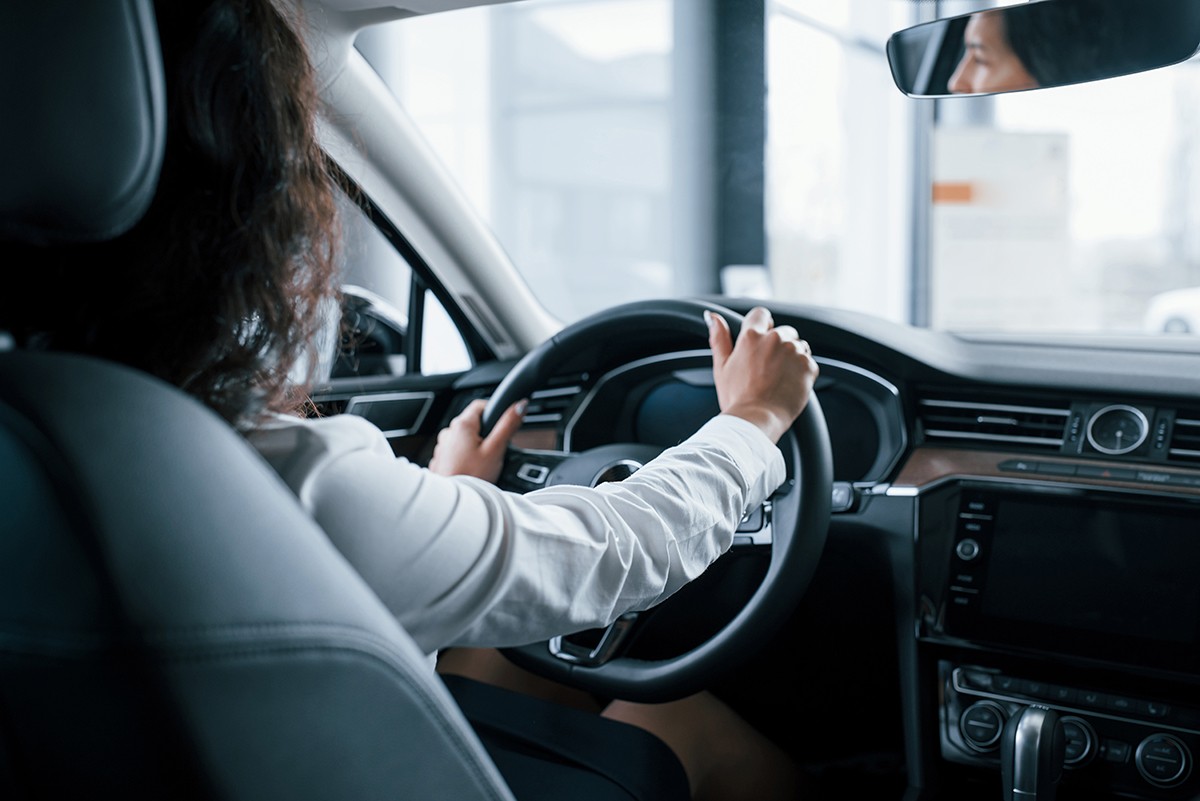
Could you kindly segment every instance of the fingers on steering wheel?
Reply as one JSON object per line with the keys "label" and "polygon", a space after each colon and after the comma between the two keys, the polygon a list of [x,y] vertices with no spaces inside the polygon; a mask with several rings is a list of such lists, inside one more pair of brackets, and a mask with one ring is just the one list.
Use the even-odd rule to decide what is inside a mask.
{"label": "fingers on steering wheel", "polygon": [[527,403],[526,398],[518,401],[506,409],[485,439],[488,444],[500,447],[506,446],[517,431],[521,426]]}
{"label": "fingers on steering wheel", "polygon": [[771,330],[773,323],[773,318],[771,312],[763,306],[756,306],[747,313],[744,319],[743,328],[753,330],[759,333],[764,334]]}
{"label": "fingers on steering wheel", "polygon": [[486,403],[483,399],[477,399],[472,401],[452,419],[450,425],[462,428],[472,429],[477,431],[480,427],[481,419]]}
{"label": "fingers on steering wheel", "polygon": [[704,318],[709,328],[709,343],[713,352],[714,364],[719,368],[729,356],[733,349],[732,338],[728,323],[723,316],[704,310]]}
{"label": "fingers on steering wheel", "polygon": [[785,324],[774,328],[773,331],[783,342],[794,342],[799,340],[799,336],[798,332],[793,326]]}

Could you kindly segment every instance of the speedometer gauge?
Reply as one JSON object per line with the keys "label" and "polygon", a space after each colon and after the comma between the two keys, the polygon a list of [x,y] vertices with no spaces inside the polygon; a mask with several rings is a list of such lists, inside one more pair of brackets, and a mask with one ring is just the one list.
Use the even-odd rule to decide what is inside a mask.
{"label": "speedometer gauge", "polygon": [[1137,408],[1127,405],[1110,405],[1099,410],[1092,416],[1088,424],[1086,433],[1088,442],[1099,452],[1112,455],[1124,454],[1133,451],[1143,443],[1148,435],[1150,426],[1145,414]]}

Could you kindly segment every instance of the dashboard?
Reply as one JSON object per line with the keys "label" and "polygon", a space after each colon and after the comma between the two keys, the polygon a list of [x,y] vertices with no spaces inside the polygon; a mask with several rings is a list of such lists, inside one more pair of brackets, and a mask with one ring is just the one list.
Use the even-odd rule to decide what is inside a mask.
{"label": "dashboard", "polygon": [[[1054,711],[1063,735],[1061,798],[1194,798],[1200,790],[1200,667],[1200,408],[1190,395],[1146,393],[1146,384],[1121,388],[1129,374],[1078,375],[1079,365],[1014,367],[1008,381],[980,380],[942,367],[957,341],[943,340],[926,360],[915,357],[925,343],[872,337],[869,347],[847,347],[847,329],[837,328],[823,344],[819,327],[813,344],[821,370],[817,389],[830,431],[835,463],[833,540],[855,528],[910,543],[908,552],[891,550],[889,569],[901,576],[894,594],[901,682],[912,691],[902,710],[910,772],[947,788],[948,797],[990,797],[1000,781],[1006,734],[1028,708]],[[685,437],[717,411],[707,353],[682,351],[634,360],[596,379],[562,418],[563,444],[578,451],[620,437],[665,448]],[[811,332],[814,320],[777,310],[775,316]],[[1083,351],[1084,361],[1106,354]]]}
{"label": "dashboard", "polygon": [[[1157,354],[1099,347],[1018,348],[1005,341],[974,343],[945,335],[896,333],[896,337],[862,343],[860,367],[896,387],[909,444],[894,471],[874,485],[856,485],[875,504],[878,533],[910,538],[911,550],[893,549],[889,555],[900,576],[895,589],[902,685],[908,692],[903,712],[910,776],[917,785],[941,787],[944,797],[997,797],[1005,760],[1022,747],[1020,725],[1047,709],[1062,733],[1058,798],[1192,799],[1200,787],[1200,527],[1200,414],[1194,382],[1197,353]],[[1172,382],[1170,368],[1145,364],[1156,359],[1190,366]],[[830,346],[845,345],[845,333],[829,340]]]}
{"label": "dashboard", "polygon": [[[830,433],[834,462],[833,513],[825,552],[798,616],[733,681],[727,697],[761,712],[760,726],[769,731],[777,718],[819,721],[810,731],[775,730],[780,740],[863,772],[861,762],[895,747],[910,799],[999,798],[1006,744],[1030,710],[1049,711],[1062,735],[1060,799],[1191,799],[1200,795],[1200,467],[1200,355],[1190,341],[1156,343],[1153,350],[1126,342],[1022,342],[964,337],[898,326],[836,310],[772,304],[776,321],[794,325],[811,344],[821,369],[817,389]],[[717,411],[709,353],[692,340],[588,352],[533,394],[514,444],[532,454],[579,452],[616,442],[636,443],[648,456],[685,438]],[[468,372],[444,391],[406,388],[372,377],[353,390],[329,386],[317,402],[381,412],[388,403],[412,406],[392,445],[418,461],[428,456],[432,434],[472,399],[490,395],[508,366],[497,363]],[[676,615],[664,610],[659,633],[666,641],[684,629],[696,602],[737,614],[741,596],[727,591],[729,573],[760,581],[761,531],[711,571],[679,594]],[[543,472],[524,464],[503,479],[514,489],[535,489]],[[752,303],[711,298],[744,313]],[[684,648],[706,632],[686,632]],[[424,452],[411,442],[422,433]]]}

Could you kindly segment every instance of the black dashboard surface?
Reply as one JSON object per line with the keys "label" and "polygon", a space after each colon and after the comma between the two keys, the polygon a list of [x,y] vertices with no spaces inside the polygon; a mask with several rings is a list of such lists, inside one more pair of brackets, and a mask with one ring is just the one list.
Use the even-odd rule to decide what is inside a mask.
{"label": "black dashboard surface", "polygon": [[[967,337],[901,326],[844,311],[771,303],[776,322],[793,324],[810,343],[822,370],[817,387],[833,444],[836,480],[852,499],[836,509],[816,579],[796,617],[748,668],[725,691],[769,732],[780,715],[821,721],[821,734],[775,730],[782,743],[862,770],[863,748],[898,751],[909,787],[942,789],[931,798],[999,798],[999,749],[985,734],[1033,704],[1050,706],[1070,721],[1076,757],[1062,783],[1060,798],[1184,799],[1199,794],[1200,710],[1200,544],[1200,346],[1192,339],[1023,341],[1010,337]],[[716,411],[709,356],[701,343],[678,341],[628,352],[591,352],[532,397],[521,446],[577,451],[619,439],[665,448],[690,434]],[[484,365],[459,378],[420,432],[426,439],[473,397],[485,397],[503,376],[506,364]],[[394,383],[337,387],[344,397],[396,388]],[[743,313],[757,301],[710,298]],[[868,736],[853,722],[868,712],[877,723]],[[785,656],[798,641],[808,656],[800,665]]]}

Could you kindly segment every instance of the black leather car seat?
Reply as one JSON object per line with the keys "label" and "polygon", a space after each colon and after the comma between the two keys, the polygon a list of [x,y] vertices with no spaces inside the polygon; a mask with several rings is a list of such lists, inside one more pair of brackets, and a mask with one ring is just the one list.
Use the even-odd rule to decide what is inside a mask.
{"label": "black leather car seat", "polygon": [[[0,357],[0,798],[73,798],[370,799],[509,799],[513,796],[425,658],[264,462],[222,419],[169,385],[119,365],[76,355],[15,350],[10,342]],[[0,13],[0,50],[7,60],[0,74],[0,258],[12,292],[27,264],[14,263],[11,247],[95,241],[119,234],[139,218],[153,194],[164,138],[161,60],[148,0],[39,0],[5,4]]]}

